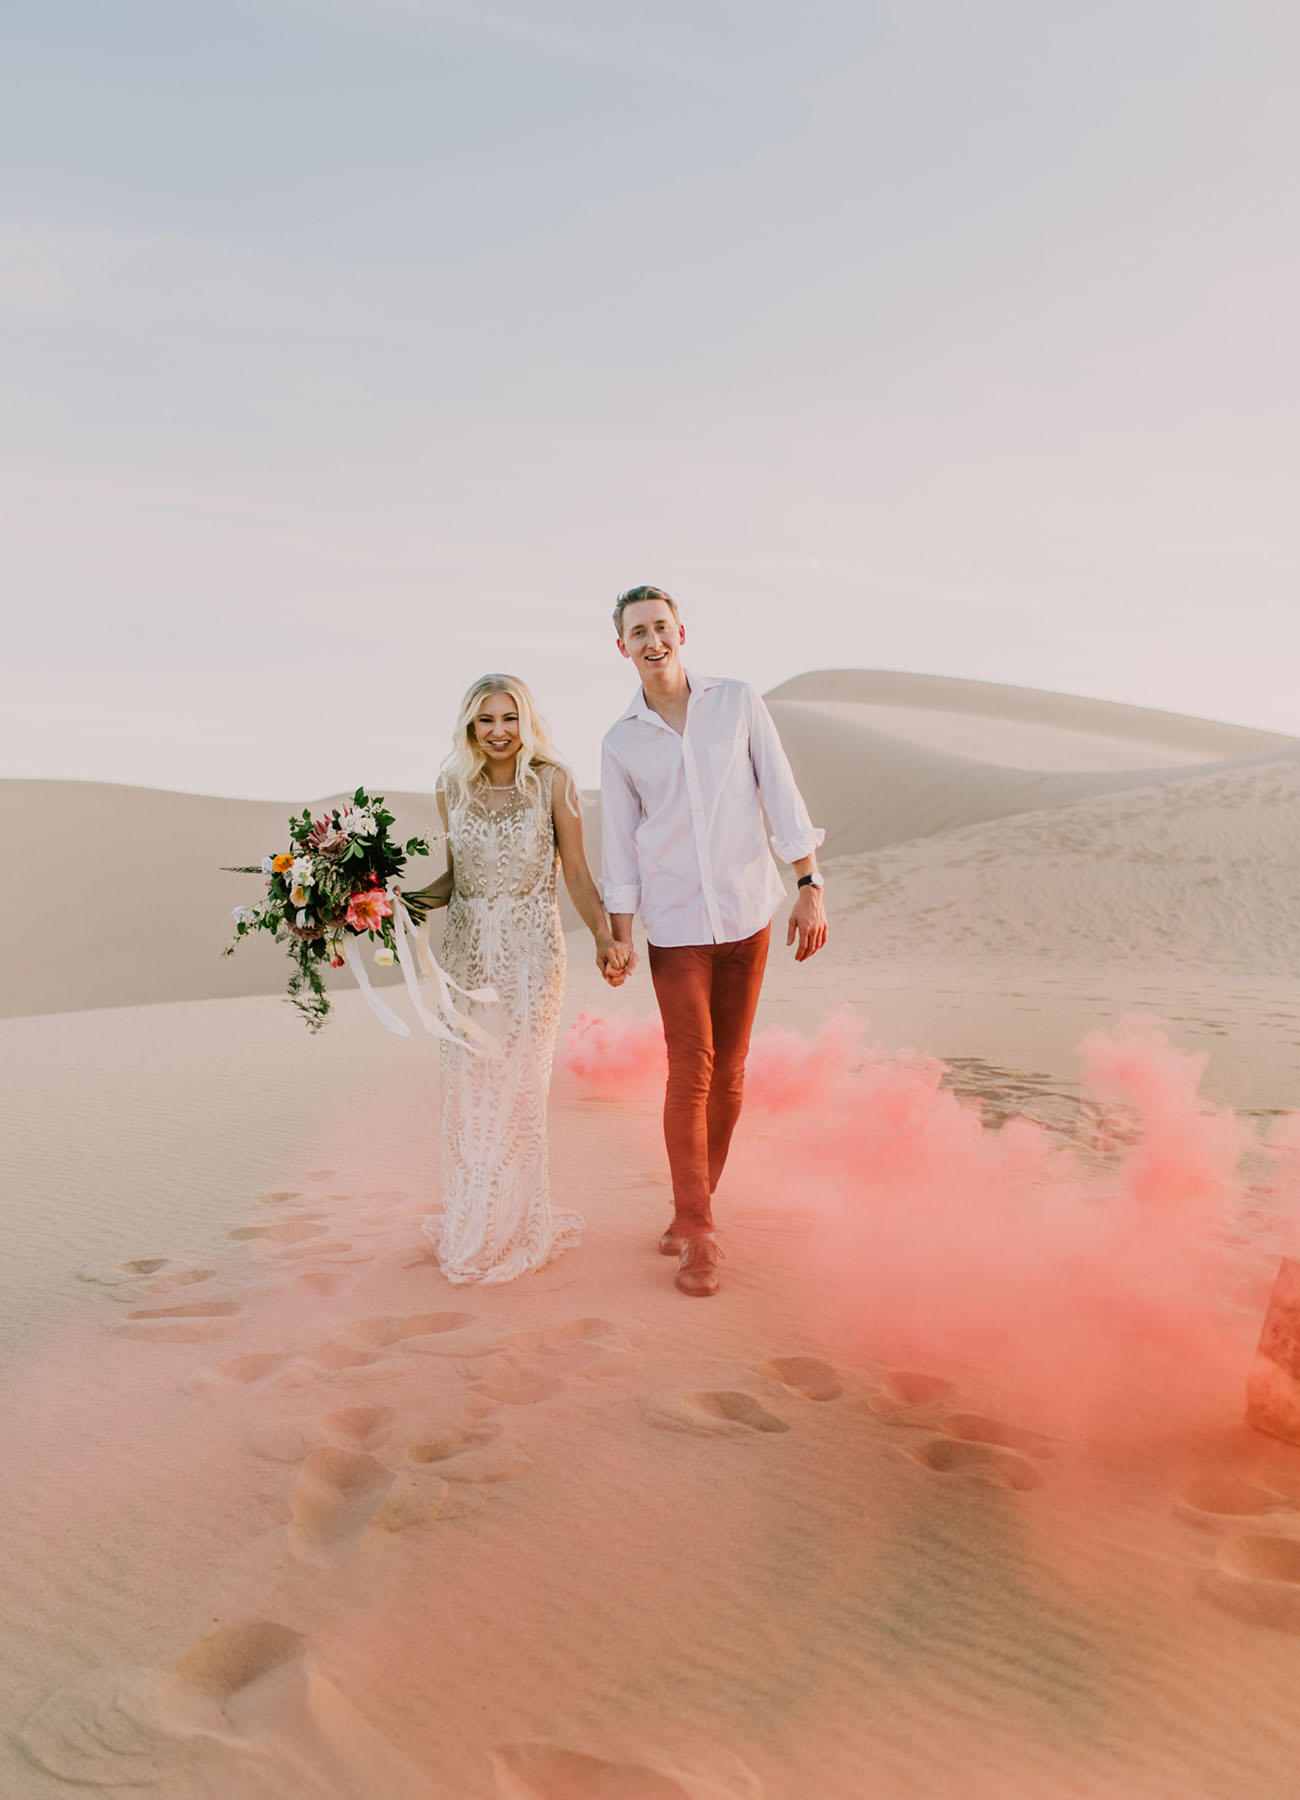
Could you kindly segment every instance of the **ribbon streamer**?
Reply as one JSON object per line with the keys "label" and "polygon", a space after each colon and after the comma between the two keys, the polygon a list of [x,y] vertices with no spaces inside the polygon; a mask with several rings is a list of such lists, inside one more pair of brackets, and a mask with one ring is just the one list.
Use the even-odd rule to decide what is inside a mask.
{"label": "ribbon streamer", "polygon": [[[472,1053],[498,1058],[503,1054],[496,1038],[457,1007],[452,996],[454,992],[472,1003],[494,1005],[499,1003],[495,990],[490,987],[467,989],[447,974],[433,956],[428,943],[427,922],[417,930],[412,923],[401,898],[389,884],[388,893],[393,905],[394,933],[399,963],[415,1012],[428,1032],[461,1045]],[[451,1030],[425,1007],[418,983],[422,977],[436,991],[442,1015]]]}
{"label": "ribbon streamer", "polygon": [[[461,1047],[470,1054],[499,1059],[503,1053],[499,1040],[457,1007],[452,994],[472,1003],[495,1005],[499,999],[493,987],[467,989],[450,977],[435,960],[427,942],[427,924],[416,931],[400,896],[390,883],[387,891],[390,901],[398,963],[417,1018],[428,1033]],[[374,1013],[389,1031],[401,1036],[410,1036],[410,1026],[382,999],[373,986],[354,935],[344,940],[343,955]],[[436,994],[436,1012],[426,1006],[419,985],[423,979]]]}

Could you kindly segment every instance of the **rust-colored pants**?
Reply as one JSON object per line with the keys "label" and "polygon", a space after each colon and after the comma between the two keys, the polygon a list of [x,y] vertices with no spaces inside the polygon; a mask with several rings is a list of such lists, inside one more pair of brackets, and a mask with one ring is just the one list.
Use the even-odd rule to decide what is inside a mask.
{"label": "rust-colored pants", "polygon": [[650,969],[664,1025],[669,1062],[664,1111],[664,1131],[674,1194],[674,1232],[685,1238],[713,1230],[711,1195],[719,1180],[742,1105],[745,1062],[768,951],[770,926],[750,937],[733,943],[649,948]]}

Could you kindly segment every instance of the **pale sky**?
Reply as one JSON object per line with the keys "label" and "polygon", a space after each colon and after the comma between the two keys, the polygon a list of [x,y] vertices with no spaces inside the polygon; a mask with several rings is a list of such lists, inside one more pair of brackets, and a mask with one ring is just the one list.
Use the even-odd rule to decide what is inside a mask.
{"label": "pale sky", "polygon": [[806,669],[845,666],[911,670],[1052,688],[1300,733],[1300,362],[1294,344],[1300,309],[1300,11],[1291,0],[287,0],[10,0],[0,19],[0,513],[4,630],[0,685],[0,775],[89,778],[295,800],[347,785],[430,786],[463,688],[487,668],[525,676],[584,783],[595,780],[600,735],[631,692],[608,619],[618,589],[651,580],[679,597],[695,666],[769,686]]}

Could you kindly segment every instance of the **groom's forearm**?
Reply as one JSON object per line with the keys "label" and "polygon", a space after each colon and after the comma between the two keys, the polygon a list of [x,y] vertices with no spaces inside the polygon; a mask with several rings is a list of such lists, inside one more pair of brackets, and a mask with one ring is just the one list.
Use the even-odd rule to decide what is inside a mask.
{"label": "groom's forearm", "polygon": [[633,940],[633,923],[634,915],[630,913],[610,913],[610,920],[611,930],[616,942],[627,944],[631,944]]}

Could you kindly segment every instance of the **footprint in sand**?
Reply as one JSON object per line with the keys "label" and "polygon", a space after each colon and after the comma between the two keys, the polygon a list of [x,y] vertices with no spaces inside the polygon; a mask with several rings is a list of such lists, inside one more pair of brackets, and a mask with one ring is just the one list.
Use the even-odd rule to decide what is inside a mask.
{"label": "footprint in sand", "polygon": [[332,1297],[348,1284],[351,1278],[346,1273],[308,1272],[294,1276],[294,1285],[322,1298]]}
{"label": "footprint in sand", "polygon": [[716,1753],[710,1758],[711,1768],[697,1776],[682,1770],[656,1769],[644,1764],[609,1760],[545,1743],[510,1744],[487,1751],[502,1800],[764,1800],[765,1786],[736,1758],[728,1753]]}
{"label": "footprint in sand", "polygon": [[499,1341],[498,1348],[505,1350],[554,1356],[572,1352],[574,1348],[608,1336],[615,1329],[611,1321],[599,1318],[591,1317],[577,1319],[555,1327],[517,1332]]}
{"label": "footprint in sand", "polygon": [[882,1378],[880,1394],[872,1396],[868,1402],[869,1410],[883,1418],[907,1422],[904,1416],[951,1399],[955,1392],[954,1384],[945,1378],[923,1372],[905,1371],[888,1371]]}
{"label": "footprint in sand", "polygon": [[101,1671],[57,1690],[20,1726],[16,1740],[31,1764],[67,1783],[87,1787],[155,1786],[181,1767],[188,1738],[214,1736],[228,1740],[254,1727],[260,1710],[275,1703],[282,1678],[299,1663],[307,1640],[296,1632],[270,1621],[258,1620],[226,1628],[195,1645],[168,1667]]}
{"label": "footprint in sand", "polygon": [[636,1328],[629,1334],[603,1318],[585,1317],[558,1326],[512,1334],[489,1348],[506,1354],[543,1357],[552,1364],[561,1363],[566,1374],[579,1374],[588,1379],[603,1379],[631,1374],[644,1366],[645,1357],[637,1346],[648,1334]]}
{"label": "footprint in sand", "polygon": [[393,1473],[368,1452],[326,1444],[312,1451],[304,1462],[290,1502],[289,1543],[295,1552],[309,1560],[320,1560],[340,1552],[360,1534],[383,1503],[394,1480]]}
{"label": "footprint in sand", "polygon": [[160,1308],[138,1308],[128,1313],[126,1321],[111,1328],[119,1335],[161,1342],[190,1342],[217,1339],[231,1334],[235,1330],[236,1318],[241,1309],[238,1302],[213,1300]]}
{"label": "footprint in sand", "polygon": [[1259,1532],[1232,1535],[1219,1544],[1214,1567],[1201,1576],[1201,1592],[1223,1610],[1245,1620],[1294,1633],[1300,1631],[1300,1538]]}
{"label": "footprint in sand", "polygon": [[1180,1516],[1195,1524],[1219,1529],[1226,1525],[1256,1521],[1272,1523],[1268,1515],[1293,1515],[1292,1503],[1280,1492],[1236,1476],[1215,1476],[1188,1481],[1175,1495],[1173,1505]]}
{"label": "footprint in sand", "polygon": [[367,1530],[378,1533],[392,1533],[423,1525],[465,1516],[477,1510],[483,1502],[482,1496],[472,1491],[455,1487],[446,1479],[426,1471],[413,1471],[397,1477],[393,1488],[370,1522]]}
{"label": "footprint in sand", "polygon": [[1028,1491],[1040,1485],[1044,1476],[1027,1458],[994,1444],[938,1437],[906,1448],[902,1453],[933,1472],[944,1475],[959,1475],[1018,1491]]}
{"label": "footprint in sand", "polygon": [[333,1446],[359,1450],[374,1450],[390,1436],[397,1415],[393,1408],[382,1405],[362,1405],[336,1411],[314,1418],[284,1421],[258,1427],[249,1433],[248,1443],[254,1453],[269,1460],[289,1464],[302,1464],[316,1450]]}
{"label": "footprint in sand", "polygon": [[844,1391],[843,1384],[836,1370],[829,1364],[819,1359],[807,1356],[778,1357],[755,1367],[755,1372],[772,1377],[788,1390],[814,1401],[829,1401],[840,1397]]}
{"label": "footprint in sand", "polygon": [[498,1436],[498,1428],[486,1426],[477,1428],[459,1428],[431,1441],[412,1445],[407,1452],[408,1461],[416,1467],[431,1467],[447,1481],[477,1486],[515,1479],[533,1466],[532,1459],[521,1449]]}
{"label": "footprint in sand", "polygon": [[169,1269],[144,1283],[140,1291],[144,1296],[158,1296],[201,1285],[214,1277],[217,1273],[216,1269],[204,1267],[185,1267],[177,1269]]}
{"label": "footprint in sand", "polygon": [[698,1391],[680,1396],[664,1396],[647,1404],[648,1423],[660,1428],[693,1434],[738,1437],[748,1437],[758,1433],[783,1433],[791,1429],[785,1422],[771,1413],[752,1396],[742,1391]]}
{"label": "footprint in sand", "polygon": [[231,1359],[219,1366],[217,1374],[234,1383],[251,1388],[258,1386],[285,1368],[289,1358],[278,1352],[264,1353],[251,1353]]}
{"label": "footprint in sand", "polygon": [[278,1204],[302,1197],[300,1190],[276,1190],[265,1192],[258,1197],[258,1204]]}
{"label": "footprint in sand", "polygon": [[255,1353],[235,1357],[215,1367],[199,1371],[182,1383],[181,1391],[196,1397],[223,1400],[239,1394],[251,1394],[273,1385],[277,1390],[310,1384],[310,1378],[305,1378],[289,1357],[279,1352]]}
{"label": "footprint in sand", "polygon": [[948,1437],[966,1442],[990,1445],[1019,1451],[1034,1457],[1049,1458],[1055,1454],[1055,1447],[1049,1438],[1030,1429],[1019,1427],[985,1415],[970,1413],[953,1413],[943,1417],[940,1428]]}
{"label": "footprint in sand", "polygon": [[320,1421],[321,1427],[328,1432],[335,1442],[367,1450],[375,1448],[389,1437],[397,1416],[395,1409],[385,1405],[360,1405],[325,1414]]}
{"label": "footprint in sand", "polygon": [[386,1800],[414,1800],[427,1794],[427,1784],[369,1724],[324,1673],[311,1667],[303,1635],[271,1620],[257,1619],[230,1625],[201,1640],[167,1666],[101,1670],[56,1690],[18,1728],[15,1741],[31,1765],[73,1787],[239,1795],[241,1800],[279,1800],[302,1793],[382,1793]]}
{"label": "footprint in sand", "polygon": [[228,1240],[238,1242],[266,1239],[278,1244],[294,1244],[325,1235],[327,1227],[305,1220],[286,1221],[266,1225],[252,1225],[235,1228],[226,1234]]}
{"label": "footprint in sand", "polygon": [[77,1279],[92,1284],[113,1287],[131,1284],[156,1273],[167,1265],[169,1259],[165,1257],[153,1257],[106,1263],[93,1263],[85,1265],[77,1271]]}
{"label": "footprint in sand", "polygon": [[282,1245],[276,1253],[278,1261],[292,1262],[310,1258],[326,1259],[335,1264],[364,1262],[370,1260],[370,1252],[356,1247],[351,1240],[313,1238],[309,1241],[301,1243],[293,1242]]}
{"label": "footprint in sand", "polygon": [[379,1359],[379,1351],[356,1342],[346,1333],[321,1345],[309,1353],[307,1362],[324,1373],[332,1373],[343,1369],[370,1365]]}
{"label": "footprint in sand", "polygon": [[399,1344],[403,1350],[421,1350],[419,1340],[438,1337],[460,1329],[473,1322],[475,1314],[451,1311],[399,1316],[379,1316],[359,1321],[348,1327],[348,1335],[364,1344],[385,1349]]}
{"label": "footprint in sand", "polygon": [[146,1296],[161,1296],[206,1282],[218,1272],[209,1267],[173,1267],[168,1258],[141,1258],[122,1263],[84,1266],[76,1276],[80,1280],[109,1288],[114,1302],[129,1305]]}
{"label": "footprint in sand", "polygon": [[558,1378],[541,1373],[528,1366],[527,1362],[511,1356],[499,1356],[484,1370],[481,1365],[475,1365],[472,1391],[494,1402],[517,1406],[538,1404],[555,1397],[564,1391],[564,1382]]}
{"label": "footprint in sand", "polygon": [[351,1323],[346,1330],[309,1352],[309,1362],[321,1371],[331,1374],[349,1368],[368,1366],[380,1360],[384,1351],[396,1347],[407,1353],[441,1354],[441,1337],[472,1322],[474,1315],[459,1313],[423,1313],[403,1316],[378,1316]]}

